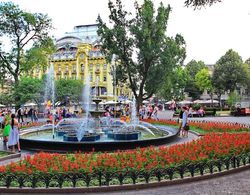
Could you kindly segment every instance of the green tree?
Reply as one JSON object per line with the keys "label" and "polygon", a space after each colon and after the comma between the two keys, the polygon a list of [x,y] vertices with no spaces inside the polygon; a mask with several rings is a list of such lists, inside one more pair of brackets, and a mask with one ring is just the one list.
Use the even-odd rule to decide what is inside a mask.
{"label": "green tree", "polygon": [[178,67],[174,69],[170,76],[165,79],[164,83],[160,89],[157,95],[165,99],[169,100],[173,99],[178,100],[183,100],[185,96],[184,91],[184,89],[188,80],[188,75],[186,70],[179,66]]}
{"label": "green tree", "polygon": [[243,65],[243,63],[242,59],[237,52],[236,52],[231,49],[226,52],[226,54],[221,57],[217,62],[214,69],[213,76],[213,81],[216,88],[222,88],[223,91],[228,91],[232,92],[239,86],[243,86],[247,84],[248,78],[246,70],[246,66]]}
{"label": "green tree", "polygon": [[161,3],[156,12],[151,0],[145,0],[142,6],[139,6],[136,2],[135,7],[136,17],[131,19],[131,14],[124,10],[121,0],[117,0],[116,3],[109,1],[108,5],[110,12],[109,18],[111,23],[109,26],[105,23],[103,21],[99,15],[98,20],[98,33],[101,38],[102,51],[110,62],[114,53],[117,57],[118,62],[116,66],[116,70],[123,73],[118,80],[122,82],[127,79],[130,85],[130,87],[137,101],[138,109],[142,102],[142,101],[147,99],[157,92],[163,83],[163,78],[167,77],[174,65],[183,62],[185,55],[185,43],[183,37],[177,34],[175,38],[166,37],[167,23],[170,11],[170,6],[166,7]]}
{"label": "green tree", "polygon": [[49,30],[52,28],[51,23],[51,19],[46,15],[39,13],[31,13],[21,10],[18,5],[16,5],[11,2],[0,2],[0,37],[8,39],[12,49],[9,51],[4,51],[2,45],[0,45],[0,58],[2,62],[2,66],[7,70],[9,74],[13,76],[16,85],[18,84],[20,75],[25,68],[22,67],[22,60],[25,50],[28,45],[41,40],[47,39]]}
{"label": "green tree", "polygon": [[83,84],[81,80],[61,79],[56,81],[56,90],[55,88],[56,93],[56,97],[57,101],[61,101],[61,102],[65,101],[68,96],[72,102],[73,101],[79,102],[81,99],[82,92],[83,86]]}
{"label": "green tree", "polygon": [[212,79],[207,68],[201,70],[196,74],[195,79],[195,83],[200,90],[204,92],[206,90],[210,96],[213,101],[213,99],[214,89],[212,83]]}
{"label": "green tree", "polygon": [[185,6],[187,7],[191,6],[196,8],[200,8],[207,5],[211,6],[212,5],[218,2],[220,2],[223,0],[185,0]]}
{"label": "green tree", "polygon": [[56,48],[56,47],[54,44],[52,39],[48,37],[48,38],[45,39],[34,43],[33,47],[26,51],[26,52],[23,59],[22,58],[21,65],[22,69],[26,74],[33,73],[31,72],[35,69],[39,69],[45,71],[48,65],[49,56],[55,52]]}
{"label": "green tree", "polygon": [[202,89],[201,91],[197,86],[195,82],[195,77],[198,72],[205,68],[206,68],[205,63],[203,61],[199,61],[191,60],[186,66],[185,68],[188,74],[189,78],[186,85],[185,89],[185,93],[186,91],[192,99],[196,99],[199,98],[202,93]]}
{"label": "green tree", "polygon": [[14,101],[16,105],[19,106],[26,103],[26,102],[30,101],[34,102],[38,104],[42,102],[43,101],[44,87],[43,82],[41,79],[29,77],[21,77],[18,87],[15,87],[13,90],[13,96],[15,100],[18,99],[15,97],[18,97],[19,101]]}
{"label": "green tree", "polygon": [[239,100],[240,102],[241,97],[234,91],[235,92],[231,92],[228,97],[227,102],[227,103],[230,107],[231,111],[233,109],[231,108],[235,107],[235,105]]}

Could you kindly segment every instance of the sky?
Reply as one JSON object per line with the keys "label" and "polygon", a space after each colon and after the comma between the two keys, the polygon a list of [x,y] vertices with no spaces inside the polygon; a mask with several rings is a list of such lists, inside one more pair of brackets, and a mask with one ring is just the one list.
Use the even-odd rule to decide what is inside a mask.
{"label": "sky", "polygon": [[[187,57],[184,63],[187,63],[191,60],[201,60],[208,64],[213,64],[230,49],[235,50],[245,60],[250,57],[250,0],[222,0],[222,3],[217,3],[210,7],[203,8],[198,10],[191,8],[184,7],[184,0],[162,0],[163,4],[166,5],[170,4],[172,8],[168,25],[167,34],[170,36],[174,36],[178,33],[182,35],[186,42]],[[104,21],[108,23],[108,17],[109,13],[108,6],[108,0],[24,0],[13,0],[13,2],[19,5],[24,10],[35,13],[36,12],[47,13],[50,18],[51,16],[54,29],[50,34],[58,38],[62,37],[64,33],[72,31],[74,26],[96,23],[96,19],[99,13]],[[126,10],[133,11],[134,0],[122,0]],[[153,0],[155,7],[159,5],[160,0]]]}

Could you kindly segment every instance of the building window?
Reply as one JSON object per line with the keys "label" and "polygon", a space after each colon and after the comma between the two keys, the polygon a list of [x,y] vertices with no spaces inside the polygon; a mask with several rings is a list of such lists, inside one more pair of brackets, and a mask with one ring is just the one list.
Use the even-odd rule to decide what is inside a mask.
{"label": "building window", "polygon": [[107,77],[105,75],[103,78],[104,83],[105,82],[107,81]]}
{"label": "building window", "polygon": [[105,71],[107,68],[107,64],[104,64],[103,67]]}
{"label": "building window", "polygon": [[82,74],[81,79],[82,80],[84,80],[84,76]]}
{"label": "building window", "polygon": [[76,69],[76,65],[73,65],[73,70],[75,73]]}
{"label": "building window", "polygon": [[80,58],[83,59],[84,58],[84,54],[80,54]]}
{"label": "building window", "polygon": [[97,64],[96,67],[97,70],[101,69],[100,68],[100,64]]}
{"label": "building window", "polygon": [[84,68],[85,68],[83,63],[82,65],[81,63],[81,72],[84,72]]}
{"label": "building window", "polygon": [[93,77],[91,73],[90,78],[90,82],[93,82]]}
{"label": "building window", "polygon": [[66,66],[66,72],[70,71],[69,70],[69,66],[67,64]]}
{"label": "building window", "polygon": [[107,89],[105,87],[101,87],[101,95],[107,95]]}
{"label": "building window", "polygon": [[58,66],[58,71],[61,72],[61,65]]}
{"label": "building window", "polygon": [[92,71],[93,67],[93,64],[90,64],[90,68]]}

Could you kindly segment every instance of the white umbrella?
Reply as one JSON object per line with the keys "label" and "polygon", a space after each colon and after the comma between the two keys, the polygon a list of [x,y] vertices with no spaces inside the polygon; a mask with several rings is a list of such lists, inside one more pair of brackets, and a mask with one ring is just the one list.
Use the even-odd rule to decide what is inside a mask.
{"label": "white umbrella", "polygon": [[38,105],[35,103],[27,103],[23,105],[25,106],[23,107],[29,107]]}
{"label": "white umbrella", "polygon": [[123,104],[128,104],[132,103],[132,101],[128,100],[122,101]]}
{"label": "white umbrella", "polygon": [[172,104],[173,102],[174,101],[169,101],[164,104]]}
{"label": "white umbrella", "polygon": [[117,104],[117,102],[113,101],[108,101],[103,104],[108,105]]}
{"label": "white umbrella", "polygon": [[181,101],[177,103],[184,105],[187,104],[193,104],[193,102],[185,100]]}
{"label": "white umbrella", "polygon": [[143,102],[141,103],[147,104],[150,102],[147,100],[143,100]]}
{"label": "white umbrella", "polygon": [[192,102],[196,104],[197,102],[197,104],[204,103],[204,100],[196,100]]}
{"label": "white umbrella", "polygon": [[1,104],[0,103],[0,107],[7,107],[5,105]]}
{"label": "white umbrella", "polygon": [[[211,104],[212,102],[212,100],[207,100],[203,103]],[[216,100],[213,100],[213,104],[214,102],[215,104],[220,102]]]}

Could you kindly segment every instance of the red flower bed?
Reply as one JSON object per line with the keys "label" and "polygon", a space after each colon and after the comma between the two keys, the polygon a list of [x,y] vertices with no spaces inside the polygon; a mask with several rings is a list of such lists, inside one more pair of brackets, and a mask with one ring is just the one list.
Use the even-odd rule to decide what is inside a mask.
{"label": "red flower bed", "polygon": [[0,166],[0,173],[24,173],[28,174],[37,173],[43,174],[50,173],[80,173],[105,172],[118,172],[141,171],[145,171],[160,168],[174,167],[180,165],[186,165],[190,163],[209,161],[227,157],[231,157],[250,152],[250,134],[248,133],[234,134],[225,133],[221,134],[208,134],[200,139],[185,144],[168,147],[163,147],[157,148],[151,147],[125,151],[118,151],[114,153],[82,153],[59,155],[61,154],[40,153],[36,154],[32,157],[27,155],[22,161],[3,166]]}
{"label": "red flower bed", "polygon": [[[213,122],[195,121],[189,121],[189,125],[195,127],[202,129],[209,132],[237,132],[244,131],[249,132],[250,130],[249,126],[241,124],[235,123],[217,122]],[[153,124],[172,125],[178,125],[177,121],[175,120],[160,120],[158,121],[150,119],[146,119],[142,121],[148,122]]]}

